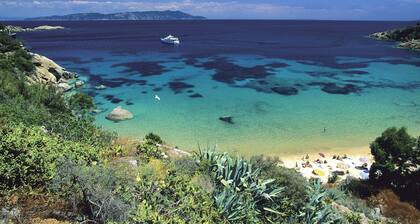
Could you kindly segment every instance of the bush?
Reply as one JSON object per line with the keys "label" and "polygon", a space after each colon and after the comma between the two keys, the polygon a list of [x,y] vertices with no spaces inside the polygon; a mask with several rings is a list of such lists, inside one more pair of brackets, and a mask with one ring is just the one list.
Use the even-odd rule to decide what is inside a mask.
{"label": "bush", "polygon": [[146,161],[150,160],[152,158],[158,159],[162,159],[164,157],[164,153],[163,152],[158,144],[162,144],[163,142],[161,138],[157,135],[152,133],[150,133],[145,136],[144,141],[144,142],[138,145],[137,148],[137,152],[141,158],[145,160]]}
{"label": "bush", "polygon": [[69,160],[60,160],[58,171],[53,181],[51,187],[58,195],[62,196],[73,203],[73,211],[84,214],[89,218],[85,220],[92,220],[99,223],[120,222],[126,221],[133,210],[135,206],[132,195],[134,188],[134,181],[125,174],[125,170],[119,170],[101,165],[91,166],[87,166],[82,163],[78,164]]}
{"label": "bush", "polygon": [[373,155],[375,160],[371,167],[370,174],[372,182],[379,186],[388,186],[396,190],[403,199],[414,201],[419,207],[420,203],[420,195],[417,193],[420,192],[420,140],[410,136],[407,132],[405,128],[389,128],[383,132],[381,136],[375,139],[370,146],[372,155]]}
{"label": "bush", "polygon": [[137,207],[137,211],[131,218],[130,223],[224,223],[219,214],[214,204],[211,194],[206,191],[192,182],[191,176],[180,174],[175,170],[168,167],[159,160],[151,159],[149,163],[140,167],[136,180],[137,182],[135,195],[139,203]]}
{"label": "bush", "polygon": [[159,135],[158,137],[158,135],[151,132],[152,133],[147,134],[145,137],[145,141],[151,144],[163,144],[163,141]]}
{"label": "bush", "polygon": [[362,180],[352,177],[347,177],[344,181],[340,183],[339,188],[343,191],[347,193],[350,193],[356,196],[361,198],[365,198],[369,197],[378,193],[378,189],[377,187],[372,185],[369,181]]}
{"label": "bush", "polygon": [[63,141],[56,137],[48,135],[43,129],[36,127],[29,127],[23,124],[8,126],[0,128],[0,180],[1,178],[0,189],[1,192],[21,187],[40,188],[45,188],[47,182],[51,180],[57,173],[57,161],[63,157],[73,161],[84,161],[88,163],[99,161],[99,149],[91,146],[75,142]]}
{"label": "bush", "polygon": [[84,116],[89,112],[96,107],[92,97],[84,93],[79,93],[72,94],[68,100],[69,108],[78,116]]}

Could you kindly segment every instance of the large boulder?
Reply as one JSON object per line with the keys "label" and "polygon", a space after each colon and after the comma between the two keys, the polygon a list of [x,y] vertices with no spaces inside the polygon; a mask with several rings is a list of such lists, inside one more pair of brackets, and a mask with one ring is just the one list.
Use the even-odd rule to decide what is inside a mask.
{"label": "large boulder", "polygon": [[62,67],[50,59],[44,56],[38,54],[32,53],[31,52],[33,64],[35,65],[35,71],[34,76],[30,77],[34,82],[46,84],[56,84],[65,80],[68,79],[74,78],[75,74],[67,71]]}
{"label": "large boulder", "polygon": [[120,106],[119,106],[115,108],[106,116],[106,119],[114,121],[122,121],[131,119],[134,117],[132,113],[129,111],[125,109],[124,109]]}

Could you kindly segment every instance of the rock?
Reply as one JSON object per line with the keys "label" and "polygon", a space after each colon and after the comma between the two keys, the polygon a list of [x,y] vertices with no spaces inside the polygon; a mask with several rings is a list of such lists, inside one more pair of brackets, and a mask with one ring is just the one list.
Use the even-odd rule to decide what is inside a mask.
{"label": "rock", "polygon": [[75,87],[78,88],[82,87],[85,83],[83,82],[85,81],[79,80],[75,82]]}
{"label": "rock", "polygon": [[50,30],[54,30],[65,29],[64,27],[60,26],[51,26],[45,25],[39,26],[32,28],[23,28],[19,26],[17,26],[7,25],[5,28],[6,31],[11,32],[28,32],[39,31]]}
{"label": "rock", "polygon": [[124,109],[120,106],[118,106],[109,113],[106,117],[106,119],[114,121],[122,121],[131,119],[134,117],[132,113],[129,111],[125,109]]}
{"label": "rock", "polygon": [[65,92],[69,91],[74,87],[70,85],[67,83],[64,82],[60,83],[56,86],[64,92]]}
{"label": "rock", "polygon": [[398,44],[397,45],[398,48],[405,48],[413,50],[420,50],[420,40],[409,40],[411,41],[402,42]]}
{"label": "rock", "polygon": [[383,32],[377,32],[370,35],[369,37],[379,40],[391,40],[391,37],[389,32],[387,31]]}
{"label": "rock", "polygon": [[221,116],[223,117],[219,117],[219,121],[220,120],[229,124],[234,124],[233,119],[233,117],[229,116]]}
{"label": "rock", "polygon": [[99,85],[94,87],[96,88],[94,89],[101,90],[108,88],[104,85]]}
{"label": "rock", "polygon": [[65,27],[61,26],[57,26],[41,25],[43,26],[39,26],[32,28],[27,28],[26,31],[35,31],[50,30],[56,30],[65,29]]}
{"label": "rock", "polygon": [[298,94],[298,90],[296,88],[292,87],[274,87],[270,89],[273,90],[271,91],[278,93],[278,94],[287,96],[296,95]]}
{"label": "rock", "polygon": [[32,53],[30,53],[32,57],[33,64],[35,65],[35,73],[31,77],[32,80],[37,83],[48,84],[56,84],[59,82],[63,82],[63,80],[70,79],[74,78],[75,74],[76,73],[69,72],[67,71],[62,67],[50,59],[44,56],[38,54]]}

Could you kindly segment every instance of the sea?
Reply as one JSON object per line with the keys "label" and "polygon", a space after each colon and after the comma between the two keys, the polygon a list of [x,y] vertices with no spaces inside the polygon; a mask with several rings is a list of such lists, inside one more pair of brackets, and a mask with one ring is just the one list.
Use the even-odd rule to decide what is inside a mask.
{"label": "sea", "polygon": [[[222,20],[203,20],[199,21],[71,21],[39,22],[21,21],[9,23],[26,27],[42,25],[59,25],[67,28],[62,30],[19,33],[18,38],[22,39],[31,51],[47,56],[69,70],[77,72],[87,85],[78,90],[93,96],[100,112],[95,115],[97,125],[125,137],[140,138],[150,132],[159,134],[166,142],[185,150],[194,150],[209,147],[246,156],[259,154],[270,155],[283,155],[351,148],[366,147],[388,127],[406,127],[412,135],[420,136],[420,52],[394,48],[394,42],[372,40],[367,37],[370,33],[411,25],[415,22],[365,21]],[[114,122],[106,119],[106,115],[118,105],[134,113],[133,120]],[[182,43],[178,46],[164,45],[159,39],[170,34],[179,37]],[[106,85],[107,89],[95,89],[100,85]],[[219,117],[231,117],[224,121]]]}

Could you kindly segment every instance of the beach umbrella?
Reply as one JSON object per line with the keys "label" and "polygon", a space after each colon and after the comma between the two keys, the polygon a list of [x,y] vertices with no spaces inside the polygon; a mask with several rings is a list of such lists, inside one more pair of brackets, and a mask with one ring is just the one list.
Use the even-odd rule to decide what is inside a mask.
{"label": "beach umbrella", "polygon": [[319,169],[315,169],[313,170],[313,174],[314,174],[318,176],[324,176],[325,174],[323,170]]}

